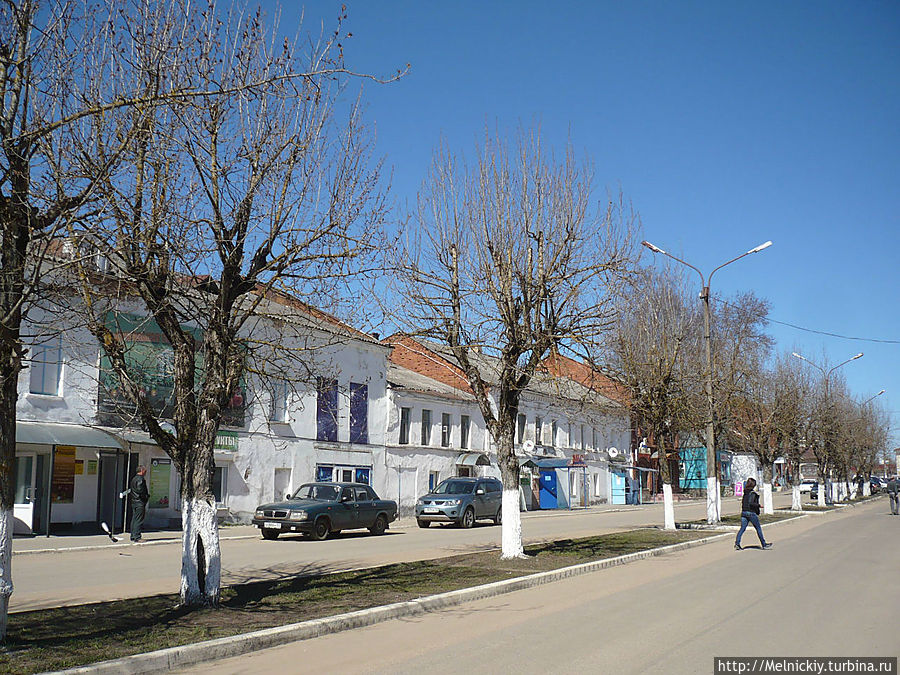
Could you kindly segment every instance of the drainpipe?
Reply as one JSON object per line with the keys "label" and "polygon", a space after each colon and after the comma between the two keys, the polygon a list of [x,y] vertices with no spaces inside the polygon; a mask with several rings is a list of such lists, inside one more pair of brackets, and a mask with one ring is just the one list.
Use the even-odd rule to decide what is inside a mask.
{"label": "drainpipe", "polygon": [[54,473],[55,463],[56,445],[52,445],[51,449],[50,468],[49,472],[47,508],[46,533],[46,537],[50,538],[50,526],[52,511],[52,500],[53,496],[52,489],[52,485]]}

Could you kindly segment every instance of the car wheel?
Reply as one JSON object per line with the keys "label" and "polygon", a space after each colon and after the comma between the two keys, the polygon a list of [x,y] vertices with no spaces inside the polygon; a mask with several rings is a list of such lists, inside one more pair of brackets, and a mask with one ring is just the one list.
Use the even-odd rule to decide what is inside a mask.
{"label": "car wheel", "polygon": [[372,534],[377,535],[382,535],[387,528],[387,520],[383,514],[379,514],[376,519],[373,525],[369,530]]}
{"label": "car wheel", "polygon": [[493,521],[495,525],[502,525],[502,507],[500,507],[494,517]]}
{"label": "car wheel", "polygon": [[475,523],[475,514],[473,509],[470,507],[465,510],[463,515],[460,521],[460,526],[465,529],[471,528]]}
{"label": "car wheel", "polygon": [[319,541],[326,539],[330,532],[330,524],[328,518],[324,517],[320,517],[315,523],[311,535],[314,540]]}
{"label": "car wheel", "polygon": [[431,522],[418,519],[417,520],[417,524],[419,528],[427,528],[430,526]]}
{"label": "car wheel", "polygon": [[270,529],[266,528],[262,528],[261,531],[263,539],[268,540],[275,540],[279,537],[280,531],[278,530]]}

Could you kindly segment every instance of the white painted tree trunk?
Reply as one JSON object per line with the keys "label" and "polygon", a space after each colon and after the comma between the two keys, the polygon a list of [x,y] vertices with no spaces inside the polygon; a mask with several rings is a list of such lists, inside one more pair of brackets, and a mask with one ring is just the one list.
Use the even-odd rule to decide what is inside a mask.
{"label": "white painted tree trunk", "polygon": [[12,579],[12,536],[14,524],[14,513],[12,509],[0,511],[0,641],[5,639],[7,630],[9,601],[14,589]]}
{"label": "white painted tree trunk", "polygon": [[792,502],[791,511],[802,511],[802,497],[799,485],[794,484],[792,488]]}
{"label": "white painted tree trunk", "polygon": [[674,503],[672,490],[672,486],[668,483],[663,483],[664,507],[664,529],[668,530],[672,530],[676,529],[675,524]]}
{"label": "white painted tree trunk", "polygon": [[501,554],[501,559],[521,558],[525,557],[522,541],[521,514],[519,508],[519,489],[503,489],[502,496]]}
{"label": "white painted tree trunk", "polygon": [[763,513],[768,514],[774,514],[773,502],[772,487],[771,483],[765,482],[763,485]]}
{"label": "white painted tree trunk", "polygon": [[831,485],[831,499],[834,504],[840,502],[840,482],[834,481]]}
{"label": "white painted tree trunk", "polygon": [[183,540],[181,580],[181,603],[188,606],[217,605],[219,600],[221,572],[221,562],[219,540],[215,505],[201,499],[192,499],[182,501],[182,518]]}
{"label": "white painted tree trunk", "polygon": [[863,484],[863,496],[867,497],[871,495],[871,488],[870,483],[867,479]]}
{"label": "white painted tree trunk", "polygon": [[817,494],[817,505],[820,507],[825,507],[826,504],[825,499],[825,492],[827,487],[824,479],[821,479],[819,483]]}
{"label": "white painted tree trunk", "polygon": [[716,477],[707,477],[707,523],[711,525],[718,523],[721,517],[721,510],[720,493],[718,481]]}

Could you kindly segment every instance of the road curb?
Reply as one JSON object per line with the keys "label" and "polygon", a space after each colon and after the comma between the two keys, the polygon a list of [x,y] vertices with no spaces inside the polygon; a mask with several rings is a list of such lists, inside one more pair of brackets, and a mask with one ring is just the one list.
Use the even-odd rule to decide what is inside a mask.
{"label": "road curb", "polygon": [[[126,548],[174,544],[182,544],[182,540],[180,537],[176,539],[163,539],[142,541],[137,544],[130,542],[114,543],[94,545],[41,549],[32,549],[13,552],[14,557],[41,554],[58,554],[71,552]],[[254,539],[258,539],[259,535],[239,535],[230,537],[219,537],[220,541],[229,540]]]}
{"label": "road curb", "polygon": [[413,616],[477,600],[500,595],[649,558],[690,549],[733,536],[730,531],[695,540],[534,574],[373,608],[197,643],[189,644],[55,672],[48,675],[69,675],[126,673],[133,674],[171,671],[191,665],[240,655],[288,643],[375,624],[396,618]]}

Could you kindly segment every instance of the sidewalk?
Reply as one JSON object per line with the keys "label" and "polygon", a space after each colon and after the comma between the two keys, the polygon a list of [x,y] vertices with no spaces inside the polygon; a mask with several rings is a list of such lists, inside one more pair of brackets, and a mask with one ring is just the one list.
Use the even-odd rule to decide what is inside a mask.
{"label": "sidewalk", "polygon": [[[129,533],[116,533],[117,543],[112,543],[106,534],[84,534],[70,533],[32,536],[18,536],[13,539],[13,555],[23,555],[78,550],[90,550],[113,547],[128,547],[135,546],[129,540]],[[660,505],[649,503],[644,505],[634,506],[611,504],[601,504],[570,509],[535,511],[522,512],[522,519],[549,517],[561,517],[587,512],[616,512],[633,511]],[[180,530],[151,530],[143,531],[141,546],[169,544],[180,544],[183,536]],[[260,538],[258,528],[251,525],[226,525],[219,528],[220,540],[231,540]],[[390,525],[391,529],[409,529],[417,527],[414,516],[404,516]]]}

